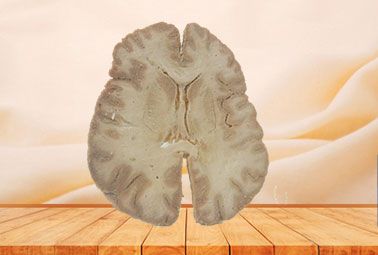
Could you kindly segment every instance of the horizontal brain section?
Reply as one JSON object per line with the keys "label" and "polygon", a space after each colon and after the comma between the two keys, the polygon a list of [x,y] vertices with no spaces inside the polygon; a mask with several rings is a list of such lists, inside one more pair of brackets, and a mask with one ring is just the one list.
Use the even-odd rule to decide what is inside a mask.
{"label": "horizontal brain section", "polygon": [[196,24],[186,25],[181,45],[179,32],[173,25],[158,23],[127,35],[115,48],[113,54],[113,65],[109,72],[112,78],[106,85],[97,101],[89,132],[88,162],[91,174],[97,185],[116,208],[134,217],[156,225],[169,225],[175,222],[178,216],[182,197],[181,178],[181,167],[183,158],[187,159],[193,197],[194,215],[197,222],[208,225],[218,223],[231,218],[255,196],[261,188],[267,172],[268,158],[265,147],[261,140],[263,135],[262,130],[256,120],[256,111],[245,94],[246,87],[241,69],[230,50],[206,29]]}

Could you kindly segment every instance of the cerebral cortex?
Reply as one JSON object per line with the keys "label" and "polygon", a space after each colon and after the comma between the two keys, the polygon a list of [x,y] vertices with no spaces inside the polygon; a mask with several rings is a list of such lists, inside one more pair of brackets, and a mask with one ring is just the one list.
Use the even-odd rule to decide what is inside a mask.
{"label": "cerebral cortex", "polygon": [[268,155],[262,140],[263,130],[256,120],[256,111],[246,95],[246,84],[241,68],[230,49],[206,29],[194,23],[189,24],[184,28],[182,44],[178,29],[172,25],[161,22],[130,33],[115,46],[113,53],[113,62],[109,74],[111,78],[106,84],[97,101],[88,136],[88,163],[91,175],[96,184],[115,208],[143,221],[156,225],[172,225],[178,217],[182,196],[181,170],[183,159],[186,159],[192,194],[192,200],[195,218],[198,223],[206,225],[216,224],[233,217],[259,192],[267,175]]}

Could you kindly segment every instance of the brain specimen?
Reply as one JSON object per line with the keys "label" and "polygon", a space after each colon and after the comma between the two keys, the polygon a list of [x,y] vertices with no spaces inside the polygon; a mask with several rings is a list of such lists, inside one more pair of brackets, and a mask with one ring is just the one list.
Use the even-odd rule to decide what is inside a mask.
{"label": "brain specimen", "polygon": [[175,26],[164,23],[157,23],[128,35],[114,47],[112,68],[109,72],[111,77],[97,101],[94,115],[91,122],[88,140],[88,163],[91,174],[97,186],[112,203],[115,208],[143,221],[157,225],[171,225],[177,219],[182,198],[181,173],[183,158],[187,160],[188,173],[190,178],[195,219],[199,224],[210,225],[215,224],[231,218],[247,204],[251,201],[261,188],[267,173],[268,157],[266,149],[262,141],[263,132],[256,120],[256,111],[245,94],[246,86],[240,66],[229,49],[205,28],[195,24],[188,24],[185,28],[181,45],[179,31]]}

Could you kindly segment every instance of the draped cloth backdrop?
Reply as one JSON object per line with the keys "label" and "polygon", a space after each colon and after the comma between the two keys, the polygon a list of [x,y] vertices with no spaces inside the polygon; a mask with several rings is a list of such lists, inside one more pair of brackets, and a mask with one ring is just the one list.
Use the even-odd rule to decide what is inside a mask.
{"label": "draped cloth backdrop", "polygon": [[[128,33],[156,22],[163,21],[174,24],[182,31],[186,23],[195,22],[206,27],[232,49],[243,70],[247,85],[247,93],[258,113],[257,118],[264,130],[264,139],[270,158],[269,172],[262,190],[254,199],[253,203],[375,203],[377,194],[376,164],[378,151],[378,0],[356,1],[298,0],[272,1],[242,0],[180,1],[114,0],[110,1],[38,0],[2,0],[0,7],[0,203],[107,203],[106,199],[93,183],[86,164],[87,134],[96,99],[109,77],[107,73],[111,64],[113,46]],[[183,203],[191,203],[189,178],[183,167]]]}

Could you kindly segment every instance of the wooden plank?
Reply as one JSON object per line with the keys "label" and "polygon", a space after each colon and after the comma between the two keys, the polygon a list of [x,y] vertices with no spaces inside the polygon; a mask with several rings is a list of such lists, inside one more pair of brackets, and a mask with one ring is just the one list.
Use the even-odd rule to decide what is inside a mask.
{"label": "wooden plank", "polygon": [[199,224],[195,222],[193,215],[193,209],[190,207],[187,211],[187,218],[186,255],[229,255],[229,245],[222,232],[219,225],[205,226]]}
{"label": "wooden plank", "polygon": [[29,214],[0,223],[0,234],[23,226],[25,225],[45,218],[62,212],[69,209],[59,208],[48,208],[50,209],[45,209]]}
{"label": "wooden plank", "polygon": [[240,214],[271,242],[274,246],[274,255],[315,255],[318,253],[318,249],[317,245],[313,242],[284,225],[256,208],[247,208],[242,210]]}
{"label": "wooden plank", "polygon": [[242,217],[238,213],[236,216],[229,220],[224,221],[223,223],[219,225],[228,242],[230,246],[230,251],[232,255],[256,254],[263,255],[273,255],[273,245],[262,235],[253,227]]}
{"label": "wooden plank", "polygon": [[320,255],[338,254],[342,255],[357,254],[378,254],[378,235],[372,233],[350,225],[337,221],[325,216],[323,216],[305,208],[287,208],[283,209],[275,208],[265,208],[261,210],[289,227],[305,236],[319,245]]}
{"label": "wooden plank", "polygon": [[107,214],[111,213],[115,209],[107,208],[97,208],[95,209],[91,209],[79,215],[69,218],[57,225],[50,228],[46,231],[42,233],[39,233],[37,237],[35,235],[28,243],[32,244],[54,245],[60,241],[65,239],[70,236]]}
{"label": "wooden plank", "polygon": [[74,209],[66,210],[61,213],[49,217],[10,231],[0,235],[0,255],[11,254],[23,255],[24,254],[54,254],[54,245],[59,241],[66,238],[114,209],[107,208],[92,209],[82,208],[76,208]]}
{"label": "wooden plank", "polygon": [[82,213],[90,209],[72,209],[70,210],[66,210],[58,214],[53,215],[29,224],[23,226],[7,232],[0,235],[0,255],[19,254],[36,254],[54,254],[54,249],[37,246],[32,247],[26,242],[29,241],[35,236],[46,231],[50,228],[64,221],[68,218]]}
{"label": "wooden plank", "polygon": [[308,208],[311,209],[328,209],[331,211],[338,212],[342,214],[348,214],[358,218],[362,217],[366,219],[375,220],[376,222],[377,218],[377,209],[371,208]]}
{"label": "wooden plank", "polygon": [[152,225],[133,218],[132,217],[107,237],[98,247],[98,255],[141,255],[142,248],[142,244],[146,238],[148,234],[152,228]]}
{"label": "wooden plank", "polygon": [[[81,254],[85,255],[94,254],[108,255],[141,254],[143,249],[144,254],[185,254],[185,244],[187,254],[228,254],[228,240],[231,254],[274,254],[290,254],[314,254],[314,250],[306,248],[315,246],[312,242],[319,244],[319,251],[321,255],[378,255],[378,234],[376,222],[376,208],[284,208],[245,209],[234,218],[219,225],[209,226],[203,226],[195,223],[191,209],[183,216],[181,211],[179,219],[175,224],[169,227],[153,227],[149,224],[131,218],[125,222],[127,216],[110,208],[89,209],[77,208],[72,209],[62,208],[56,208],[46,209],[41,207],[36,211],[20,210],[23,208],[6,209],[0,208],[0,215],[4,215],[5,221],[0,222],[0,255],[7,254],[52,254]],[[185,218],[187,219],[186,230],[187,234],[185,243]],[[15,210],[16,214],[12,214],[10,210]]]}
{"label": "wooden plank", "polygon": [[335,208],[312,208],[309,210],[314,211],[314,212],[328,217],[342,222],[348,224],[353,225],[362,229],[378,234],[378,232],[377,219],[373,217],[374,219],[367,217],[366,218],[366,214],[350,212],[349,210],[339,210]]}
{"label": "wooden plank", "polygon": [[44,208],[2,208],[0,211],[0,223],[3,222],[17,218],[30,214],[46,209]]}
{"label": "wooden plank", "polygon": [[112,204],[109,203],[105,204],[69,204],[63,203],[65,204],[0,204],[0,207],[3,208],[113,208]]}
{"label": "wooden plank", "polygon": [[[281,208],[305,208],[312,207],[327,208],[331,207],[350,208],[377,208],[377,204],[297,204],[299,203],[291,204],[262,204],[250,204],[245,207],[252,208],[262,208],[266,207]],[[63,204],[0,204],[0,208],[28,208],[33,207],[54,208],[85,208],[112,208],[112,205],[110,203],[100,204],[68,204]],[[192,204],[181,204],[181,208],[193,208]]]}
{"label": "wooden plank", "polygon": [[94,222],[88,226],[82,229],[71,236],[57,243],[55,247],[55,255],[88,255],[97,254],[98,245],[107,237],[126,221],[130,217],[127,215],[119,211],[113,211],[113,212],[102,217]]}
{"label": "wooden plank", "polygon": [[174,255],[178,254],[183,255],[185,254],[185,236],[186,214],[186,209],[180,209],[180,214],[176,222],[169,227],[165,226],[154,226],[142,246],[143,255],[156,255],[167,254]]}
{"label": "wooden plank", "polygon": [[348,210],[348,211],[356,213],[362,215],[364,215],[364,217],[370,217],[374,219],[377,219],[377,208],[343,208],[344,210]]}

